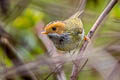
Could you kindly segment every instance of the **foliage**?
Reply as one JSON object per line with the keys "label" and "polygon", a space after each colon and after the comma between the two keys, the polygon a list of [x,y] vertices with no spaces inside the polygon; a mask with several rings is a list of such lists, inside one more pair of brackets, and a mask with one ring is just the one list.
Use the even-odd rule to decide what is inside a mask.
{"label": "foliage", "polygon": [[[12,14],[12,16],[8,16],[8,21],[6,16],[0,18],[1,22],[1,24],[4,24],[5,26],[5,30],[11,34],[11,35],[15,37],[13,38],[21,44],[16,46],[17,50],[18,48],[18,53],[21,53],[16,55],[18,55],[22,57],[24,62],[26,63],[28,62],[32,62],[32,60],[34,60],[43,53],[45,53],[41,40],[40,41],[37,35],[36,37],[36,33],[37,31],[35,30],[37,25],[42,22],[44,23],[44,25],[50,21],[60,19],[66,19],[66,17],[70,16],[70,15],[75,12],[73,10],[75,6],[72,9],[72,4],[69,2],[73,0],[64,1],[66,0],[32,0],[26,4],[25,5],[22,10],[19,8],[17,9],[20,9],[20,12],[15,12],[16,14],[20,13],[21,14],[17,15]],[[100,47],[101,45],[104,46],[104,44],[108,44],[111,43],[117,39],[115,38],[114,37],[111,41],[111,37],[104,37],[105,33],[109,32],[114,30],[119,32],[120,30],[119,26],[120,24],[120,5],[118,4],[117,4],[107,18],[103,23],[104,24],[100,26],[104,26],[104,28],[100,28],[97,34],[96,40],[94,42],[95,47]],[[84,24],[85,32],[86,35],[95,21],[106,5],[107,3],[108,5],[108,0],[88,0],[87,5],[86,3],[85,13],[82,19]],[[81,79],[88,80],[101,80],[101,77],[97,74],[93,72],[95,72],[97,72],[93,69],[91,69],[92,72],[88,71],[84,71],[79,74],[79,80],[83,80]],[[1,47],[0,52],[0,56],[1,63],[4,63],[4,65],[8,68],[13,66],[12,60],[11,62],[10,59],[7,58]],[[11,8],[15,7],[13,6],[16,4],[11,2],[9,6]],[[68,77],[70,75],[70,71],[66,72]],[[46,76],[47,75],[44,71],[42,75]],[[2,57],[4,57],[5,55],[5,62],[4,62]],[[74,2],[77,1],[79,0],[74,0]],[[51,7],[50,5],[52,5],[52,9]],[[24,0],[23,3],[24,5]],[[13,9],[11,10],[14,11]],[[0,17],[2,14],[1,12],[1,14]],[[0,69],[2,68],[1,66]],[[47,73],[49,72],[48,70]],[[13,0],[9,0],[11,1]],[[118,56],[120,56],[119,54]],[[68,65],[67,67],[69,67]],[[39,75],[41,75],[40,73]],[[52,78],[51,80],[53,80]],[[17,2],[16,3],[17,5]]]}

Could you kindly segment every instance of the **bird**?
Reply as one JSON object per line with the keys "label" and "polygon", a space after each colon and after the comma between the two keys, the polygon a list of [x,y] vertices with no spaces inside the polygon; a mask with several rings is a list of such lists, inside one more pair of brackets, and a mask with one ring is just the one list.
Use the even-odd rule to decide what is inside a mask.
{"label": "bird", "polygon": [[61,51],[71,51],[75,49],[79,48],[82,40],[89,40],[89,39],[86,35],[85,37],[85,32],[83,26],[83,24],[80,18],[79,18],[83,12],[84,11],[78,11],[70,17],[68,19],[64,20],[53,21],[49,23],[44,27],[44,31],[40,33],[48,35],[49,39],[53,42],[56,48]]}

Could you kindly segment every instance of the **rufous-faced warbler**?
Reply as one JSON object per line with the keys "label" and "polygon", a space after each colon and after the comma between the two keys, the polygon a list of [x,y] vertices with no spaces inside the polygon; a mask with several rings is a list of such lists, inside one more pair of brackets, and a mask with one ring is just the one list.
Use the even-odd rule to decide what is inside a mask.
{"label": "rufous-faced warbler", "polygon": [[85,40],[89,39],[84,35],[84,30],[82,22],[80,18],[78,17],[80,16],[82,12],[79,11],[77,12],[72,16],[66,20],[62,21],[58,21],[50,22],[49,24],[45,26],[44,31],[43,30],[42,34],[47,34],[50,39],[51,41],[52,39],[52,41],[58,50],[65,51],[70,51],[79,47],[81,42],[84,38]]}

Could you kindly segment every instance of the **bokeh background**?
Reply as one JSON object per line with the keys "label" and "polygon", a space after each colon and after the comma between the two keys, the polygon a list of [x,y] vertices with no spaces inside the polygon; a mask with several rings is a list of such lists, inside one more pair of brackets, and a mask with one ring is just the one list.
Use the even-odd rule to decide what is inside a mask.
{"label": "bokeh background", "polygon": [[[0,37],[5,34],[5,36],[10,36],[9,40],[10,40],[9,44],[5,44],[4,46],[0,40],[0,79],[3,80],[23,80],[14,70],[16,70],[16,67],[20,67],[20,65],[24,63],[24,64],[40,62],[37,66],[31,65],[32,67],[31,71],[34,76],[35,77],[39,80],[44,80],[44,79],[51,71],[48,65],[52,62],[49,62],[48,57],[45,56],[47,51],[43,42],[41,39],[41,36],[40,31],[42,31],[44,26],[45,25],[51,21],[60,20],[64,20],[66,19],[76,12],[80,7],[80,0],[0,0],[0,25],[7,33],[2,32],[2,30],[0,30]],[[80,72],[78,80],[102,80],[106,79],[106,75],[108,75],[110,70],[114,68],[118,70],[114,72],[112,72],[116,75],[120,75],[119,67],[120,65],[115,66],[117,62],[119,65],[120,55],[120,3],[117,3],[110,13],[109,14],[105,19],[100,26],[100,28],[96,31],[95,36],[91,41],[89,46],[86,50],[86,52],[85,52],[90,59],[90,60],[84,69]],[[87,0],[85,7],[86,8],[83,8],[84,12],[82,18],[85,30],[85,34],[87,34],[94,23],[103,10],[110,1],[111,0]],[[72,62],[67,62],[64,67],[65,75],[67,76],[67,80],[69,80],[72,69]],[[48,78],[48,80],[57,80],[54,75],[53,75]],[[114,80],[119,80],[118,76],[113,79]],[[8,76],[7,72],[8,74],[11,70],[11,72]],[[50,44],[48,48],[51,48]],[[24,73],[24,69],[23,71],[22,75]],[[30,78],[26,79],[25,80],[30,80],[28,79]],[[46,41],[47,44],[47,40],[43,40]],[[7,49],[6,45],[8,45]],[[13,52],[10,51],[12,50]]]}

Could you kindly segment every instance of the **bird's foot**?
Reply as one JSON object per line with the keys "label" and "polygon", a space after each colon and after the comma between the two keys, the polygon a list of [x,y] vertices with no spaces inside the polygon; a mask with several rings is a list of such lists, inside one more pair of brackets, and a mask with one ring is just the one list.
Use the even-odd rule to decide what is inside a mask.
{"label": "bird's foot", "polygon": [[90,42],[90,38],[86,36],[84,36],[84,40]]}

